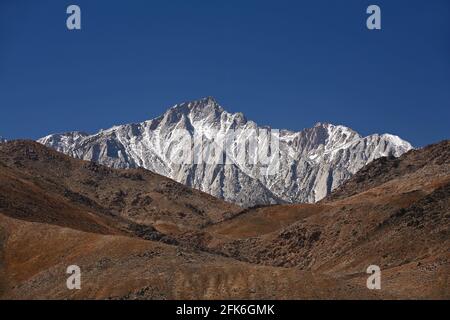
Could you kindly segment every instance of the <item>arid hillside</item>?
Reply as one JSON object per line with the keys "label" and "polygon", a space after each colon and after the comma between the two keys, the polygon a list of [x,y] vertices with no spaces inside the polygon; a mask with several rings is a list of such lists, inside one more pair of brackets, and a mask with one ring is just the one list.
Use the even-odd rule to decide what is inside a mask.
{"label": "arid hillside", "polygon": [[[27,141],[14,141],[0,144],[0,298],[5,299],[324,299],[450,299],[450,142],[446,141],[420,150],[412,151],[397,159],[382,158],[362,169],[356,176],[321,203],[310,205],[284,205],[242,209],[143,169],[117,170],[68,157],[36,143]],[[66,267],[77,264],[82,270],[82,290],[68,290],[66,286]],[[382,271],[382,289],[373,291],[366,288],[367,268],[371,265],[379,265]]]}
{"label": "arid hillside", "polygon": [[[384,270],[385,288],[393,295],[406,298],[435,297],[450,297],[449,281],[450,269],[450,141],[445,141],[421,150],[412,151],[398,159],[380,159],[365,168],[327,200],[310,207],[303,205],[260,208],[207,228],[211,232],[221,236],[220,241],[212,241],[202,244],[231,257],[256,264],[299,269],[324,274],[359,279],[369,265],[378,265]],[[280,222],[269,221],[281,217],[292,222],[286,227],[280,227]]]}
{"label": "arid hillside", "polygon": [[171,180],[143,169],[123,170],[115,170],[89,162],[74,159],[52,150],[37,143],[28,141],[14,141],[0,145],[0,173],[2,182],[0,186],[0,207],[4,213],[12,217],[37,222],[41,222],[76,228],[85,231],[99,231],[91,221],[99,218],[103,224],[111,220],[126,220],[142,225],[153,225],[170,228],[171,225],[183,228],[197,228],[221,221],[232,216],[241,209],[237,206],[224,202],[202,192],[186,187]]}

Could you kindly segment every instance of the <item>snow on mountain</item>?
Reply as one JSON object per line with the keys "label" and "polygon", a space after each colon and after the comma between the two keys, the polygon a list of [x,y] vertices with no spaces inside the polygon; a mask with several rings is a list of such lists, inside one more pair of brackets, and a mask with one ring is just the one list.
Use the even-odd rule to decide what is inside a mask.
{"label": "snow on mountain", "polygon": [[[386,134],[363,137],[348,127],[322,123],[318,123],[314,127],[297,132],[285,130],[272,134],[271,128],[260,127],[240,113],[228,113],[212,98],[205,98],[200,100],[176,105],[158,118],[140,123],[116,126],[92,135],[76,132],[49,135],[37,141],[73,157],[100,163],[115,168],[128,168],[143,167],[220,198],[246,206],[292,202],[315,202],[321,200],[365,165],[378,158],[386,156],[398,157],[413,148],[410,144],[396,136]],[[229,137],[231,132],[235,133],[229,147],[224,150],[225,158],[224,162],[204,161],[185,161],[203,155],[204,150],[209,150],[209,157],[217,157],[222,151],[216,147]],[[265,156],[269,160],[263,165],[258,165],[259,154],[249,147],[249,132],[259,146],[263,145],[269,150]],[[197,135],[201,137],[202,149],[197,149],[195,143]],[[191,147],[191,155],[185,152],[187,146]]]}

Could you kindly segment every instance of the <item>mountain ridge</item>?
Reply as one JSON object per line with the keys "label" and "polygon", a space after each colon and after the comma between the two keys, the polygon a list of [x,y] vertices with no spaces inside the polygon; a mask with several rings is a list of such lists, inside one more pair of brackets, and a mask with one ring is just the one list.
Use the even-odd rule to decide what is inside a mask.
{"label": "mountain ridge", "polygon": [[[388,134],[363,136],[348,127],[319,122],[313,127],[296,132],[287,130],[268,131],[273,129],[269,126],[259,126],[241,113],[229,113],[210,96],[199,100],[177,104],[170,108],[161,116],[144,122],[114,126],[93,134],[88,134],[77,131],[43,137],[38,142],[74,157],[103,164],[115,168],[145,168],[212,195],[245,206],[301,202],[312,203],[324,198],[361,168],[375,159],[386,156],[399,156],[413,148],[409,143],[396,136]],[[273,131],[277,133],[279,152],[271,153],[269,166],[249,165],[246,161],[230,155],[238,149],[225,152],[225,157],[232,159],[230,164],[177,164],[166,152],[178,153],[183,147],[182,138],[172,136],[175,131],[191,137],[201,134],[205,148],[212,149],[231,132],[257,133],[256,141],[262,145],[274,141]],[[244,134],[236,138],[237,145],[246,146],[249,137]],[[273,174],[267,174],[272,164],[279,166]],[[256,157],[246,149],[245,159]],[[269,138],[261,137],[261,132],[269,131]]]}

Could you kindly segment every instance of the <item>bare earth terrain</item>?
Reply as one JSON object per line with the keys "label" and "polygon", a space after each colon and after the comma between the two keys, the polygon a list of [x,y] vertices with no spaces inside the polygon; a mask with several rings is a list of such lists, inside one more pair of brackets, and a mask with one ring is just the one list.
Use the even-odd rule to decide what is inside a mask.
{"label": "bare earth terrain", "polygon": [[[411,151],[399,158],[381,158],[367,166],[325,200],[316,204],[282,205],[243,209],[143,169],[118,170],[71,158],[29,140],[0,143],[0,299],[450,299],[450,140],[419,150]],[[66,267],[77,264],[82,269],[82,290],[68,290],[66,286]],[[369,265],[379,265],[382,271],[382,290],[368,290],[366,269]]]}

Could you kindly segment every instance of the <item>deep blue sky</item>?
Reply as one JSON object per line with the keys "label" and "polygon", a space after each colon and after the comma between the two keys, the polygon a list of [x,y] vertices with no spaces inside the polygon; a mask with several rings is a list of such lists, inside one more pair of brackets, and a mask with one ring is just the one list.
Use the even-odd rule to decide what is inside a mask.
{"label": "deep blue sky", "polygon": [[[311,126],[320,121],[347,125],[364,134],[390,132],[420,146],[450,137],[450,0],[388,0],[302,1],[272,0],[135,0],[131,1],[81,0],[66,1],[62,0],[0,0],[0,135],[10,138],[38,138],[50,133],[80,130],[91,132],[117,124],[142,121],[156,117],[173,104],[212,95],[229,111],[242,112],[249,118],[261,124],[296,130]],[[369,31],[366,27],[366,9],[369,4],[378,4],[382,10],[382,31]],[[66,7],[77,3],[82,9],[82,31],[66,30]]]}

